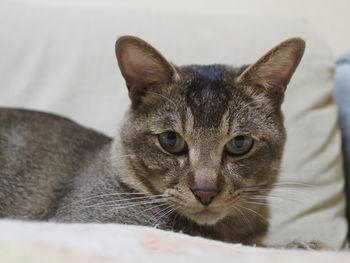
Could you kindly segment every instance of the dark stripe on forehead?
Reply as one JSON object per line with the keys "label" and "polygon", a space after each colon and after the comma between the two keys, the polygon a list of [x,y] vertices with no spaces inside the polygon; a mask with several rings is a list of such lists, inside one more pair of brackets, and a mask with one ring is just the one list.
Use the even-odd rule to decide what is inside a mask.
{"label": "dark stripe on forehead", "polygon": [[226,87],[227,84],[224,81],[225,67],[220,65],[211,65],[207,66],[192,66],[188,67],[192,75],[192,80],[187,90],[187,104],[190,108],[194,117],[194,127],[219,127],[222,118],[228,107],[229,102],[231,98],[231,94]]}

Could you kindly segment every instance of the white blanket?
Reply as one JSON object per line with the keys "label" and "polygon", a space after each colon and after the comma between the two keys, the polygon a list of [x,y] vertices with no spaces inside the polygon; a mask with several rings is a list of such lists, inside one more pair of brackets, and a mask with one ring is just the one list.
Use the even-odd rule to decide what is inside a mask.
{"label": "white blanket", "polygon": [[0,262],[24,262],[28,263],[67,262],[117,262],[168,263],[191,262],[201,263],[230,262],[250,263],[263,262],[304,263],[302,262],[335,263],[350,262],[350,252],[310,251],[298,251],[270,249],[244,246],[237,244],[228,244],[182,234],[167,232],[152,228],[111,224],[106,225],[98,224],[65,224],[43,223],[28,223],[12,221],[0,221]]}

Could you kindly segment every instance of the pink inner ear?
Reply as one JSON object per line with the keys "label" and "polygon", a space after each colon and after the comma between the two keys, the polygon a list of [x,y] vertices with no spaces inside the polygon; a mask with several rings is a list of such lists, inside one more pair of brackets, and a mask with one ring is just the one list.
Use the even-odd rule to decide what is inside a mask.
{"label": "pink inner ear", "polygon": [[131,47],[127,47],[121,55],[119,62],[122,73],[128,84],[134,87],[143,87],[152,83],[156,82],[160,82],[164,80],[166,76],[164,71],[157,61],[143,52],[137,48]]}
{"label": "pink inner ear", "polygon": [[269,58],[268,60],[254,66],[256,68],[250,72],[252,80],[258,84],[267,87],[276,87],[287,86],[295,70],[298,63],[295,54],[293,54],[293,50],[284,50],[284,52],[278,51]]}
{"label": "pink inner ear", "polygon": [[283,42],[271,50],[261,58],[254,64],[245,69],[238,79],[243,80],[241,79],[269,88],[267,87],[283,88],[282,91],[283,92],[290,80],[294,72],[300,61],[305,49],[305,44],[303,40],[296,38],[290,39]]}
{"label": "pink inner ear", "polygon": [[274,65],[267,65],[263,66],[256,72],[257,76],[255,78],[258,83],[264,86],[274,86],[276,87],[281,86],[285,86],[289,83],[290,79],[291,78],[294,71],[293,62],[291,62],[287,65],[285,65],[278,63]]}

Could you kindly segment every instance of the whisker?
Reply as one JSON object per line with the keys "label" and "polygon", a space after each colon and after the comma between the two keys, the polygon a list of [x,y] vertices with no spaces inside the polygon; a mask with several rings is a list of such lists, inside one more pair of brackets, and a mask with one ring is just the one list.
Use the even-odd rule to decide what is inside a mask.
{"label": "whisker", "polygon": [[298,202],[302,202],[305,201],[301,198],[299,199],[295,198],[292,198],[288,196],[279,196],[267,195],[263,196],[255,195],[254,196],[248,195],[243,195],[241,196],[248,197],[251,199],[262,200],[270,199],[269,200],[281,202],[289,201]]}
{"label": "whisker", "polygon": [[155,227],[157,227],[158,223],[161,219],[162,218],[168,215],[169,215],[175,211],[177,211],[175,210],[179,207],[174,208],[173,206],[168,207],[171,209],[169,210],[168,210],[162,215],[161,215],[153,225]]}
{"label": "whisker", "polygon": [[301,196],[303,197],[299,199],[301,200],[306,198],[310,198],[309,194],[302,191],[284,190],[280,189],[280,191],[276,190],[278,191],[272,190],[274,191],[262,191],[258,189],[256,190],[243,190],[238,194],[247,196],[249,195],[253,196],[270,197],[274,197],[284,199],[298,199],[296,198]]}
{"label": "whisker", "polygon": [[284,185],[290,186],[294,186],[309,187],[313,187],[316,185],[299,182],[287,181],[286,181],[282,182],[277,182],[272,184],[272,185],[277,186],[286,186]]}
{"label": "whisker", "polygon": [[239,189],[243,192],[276,192],[281,193],[279,192],[286,193],[284,192],[289,193],[287,192],[294,193],[300,193],[305,192],[305,189],[289,188],[267,188],[257,187],[255,188],[245,188]]}
{"label": "whisker", "polygon": [[251,231],[254,231],[252,224],[248,217],[245,215],[243,211],[236,206],[234,205],[235,206],[231,206],[236,210],[237,210],[242,217],[242,220],[245,221],[243,222],[247,224]]}
{"label": "whisker", "polygon": [[172,205],[167,205],[167,207],[166,207],[163,209],[162,209],[155,214],[150,218],[149,222],[155,218],[157,217],[157,215],[162,213],[166,210],[174,206]]}
{"label": "whisker", "polygon": [[253,196],[257,197],[273,199],[273,198],[276,199],[284,200],[284,199],[288,200],[299,201],[303,201],[304,199],[308,199],[312,198],[308,193],[300,192],[289,192],[291,191],[283,192],[284,191],[278,192],[274,192],[267,193],[255,191],[256,192],[248,191],[246,192],[241,192],[240,195],[245,196]]}
{"label": "whisker", "polygon": [[283,188],[283,189],[287,188],[294,189],[309,188],[314,187],[314,185],[304,183],[300,182],[291,182],[285,181],[287,182],[278,182],[270,184],[270,183],[259,184],[244,186],[240,189],[246,190],[247,189],[253,189],[266,190]]}
{"label": "whisker", "polygon": [[271,205],[269,203],[257,202],[251,201],[241,200],[241,199],[238,201],[243,202],[249,204],[258,205],[262,205],[267,206]]}
{"label": "whisker", "polygon": [[134,197],[123,199],[118,199],[102,202],[94,204],[93,205],[99,206],[97,205],[112,204],[119,203],[123,202],[139,200],[145,199],[145,201],[155,199],[153,200],[159,199],[163,197],[163,198],[166,196],[162,195],[156,195],[152,196]]}
{"label": "whisker", "polygon": [[156,200],[146,201],[136,202],[125,204],[117,206],[115,204],[105,205],[98,205],[100,206],[92,205],[84,206],[83,209],[90,208],[94,208],[109,207],[113,208],[118,209],[126,208],[141,205],[152,204],[156,203],[165,202],[165,200],[158,199]]}
{"label": "whisker", "polygon": [[280,209],[280,208],[285,207],[277,203],[265,202],[258,202],[258,200],[251,200],[248,196],[247,200],[240,199],[239,201],[242,202],[246,204],[257,205],[261,206],[272,207]]}
{"label": "whisker", "polygon": [[149,208],[143,210],[139,212],[140,211],[134,212],[140,214],[141,214],[147,211],[157,208],[168,204],[164,203],[161,203],[161,204],[156,205]]}
{"label": "whisker", "polygon": [[260,200],[264,201],[267,200],[273,202],[285,202],[289,201],[296,202],[302,202],[306,199],[299,196],[284,196],[266,195],[261,195],[253,194],[255,195],[249,194],[242,194],[241,196],[245,198],[246,199],[256,200]]}
{"label": "whisker", "polygon": [[257,187],[255,188],[248,188],[240,189],[241,191],[248,192],[260,192],[258,191],[265,192],[270,192],[287,193],[301,193],[305,192],[305,189],[289,188],[261,188]]}
{"label": "whisker", "polygon": [[[72,202],[60,208],[62,209],[66,209],[66,208],[75,204],[77,204],[88,201],[89,200],[104,197],[120,196],[127,195],[142,196],[146,196],[146,194],[144,193],[136,193],[130,192],[132,193],[128,193],[122,192],[124,193],[111,193],[101,194],[85,197],[87,198],[80,199]],[[165,194],[164,196],[166,196]]]}
{"label": "whisker", "polygon": [[269,223],[267,219],[259,213],[256,211],[252,209],[242,206],[240,206],[236,204],[236,206],[240,207],[241,208],[245,209],[255,214],[265,221],[265,222]]}

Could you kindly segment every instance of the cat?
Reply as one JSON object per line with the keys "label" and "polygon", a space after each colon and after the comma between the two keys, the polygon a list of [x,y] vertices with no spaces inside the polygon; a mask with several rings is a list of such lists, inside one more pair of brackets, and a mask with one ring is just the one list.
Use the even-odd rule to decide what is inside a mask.
{"label": "cat", "polygon": [[0,108],[0,217],[61,222],[109,222],[150,226],[233,243],[254,244],[260,245],[268,229],[269,206],[266,199],[277,178],[286,137],[281,106],[286,88],[304,53],[305,43],[301,38],[287,39],[268,52],[254,64],[237,67],[219,64],[177,66],[166,59],[159,51],[143,40],[134,36],[123,36],[116,41],[116,57],[127,86],[131,103],[119,132],[115,139],[81,126],[68,119],[47,113],[20,109]]}

